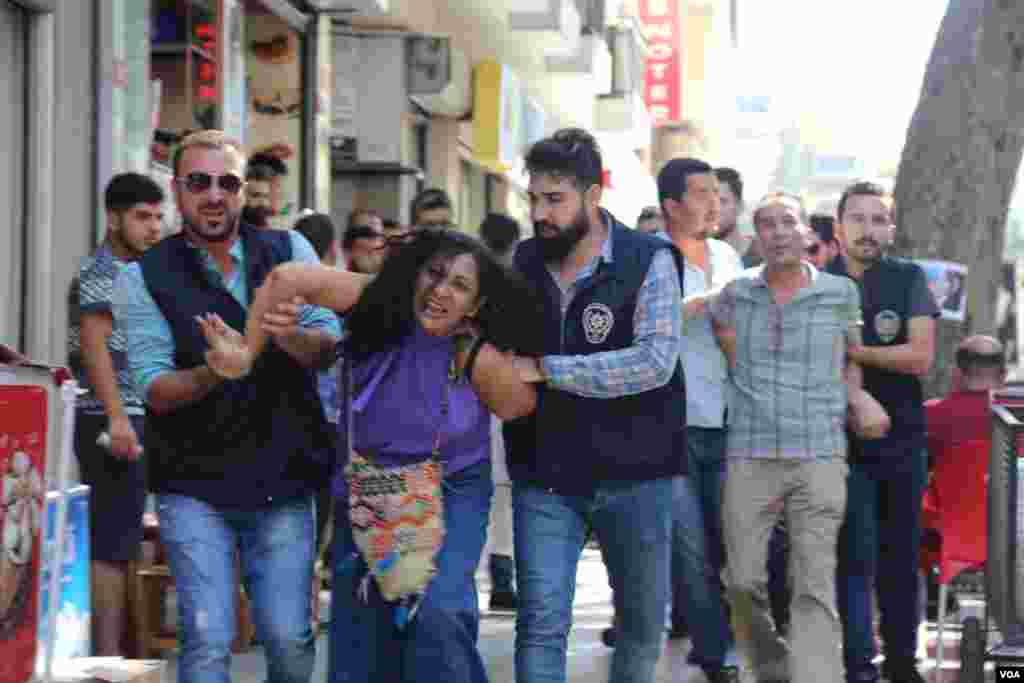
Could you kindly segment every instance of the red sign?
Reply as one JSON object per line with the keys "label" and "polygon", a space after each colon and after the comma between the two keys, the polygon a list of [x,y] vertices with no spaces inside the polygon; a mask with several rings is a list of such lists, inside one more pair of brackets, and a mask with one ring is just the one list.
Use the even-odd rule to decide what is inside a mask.
{"label": "red sign", "polygon": [[[196,97],[202,100],[215,99],[218,94],[218,69],[216,63],[197,57],[196,78],[197,82]],[[195,28],[195,36],[201,49],[214,59],[218,59],[217,28],[213,23],[200,23]]]}
{"label": "red sign", "polygon": [[38,612],[37,601],[40,566],[40,534],[45,491],[43,480],[46,468],[47,400],[46,389],[34,386],[0,386],[0,528],[2,532],[2,545],[0,549],[0,681],[22,683],[31,679],[35,667],[38,630]]}
{"label": "red sign", "polygon": [[638,0],[638,14],[649,47],[645,71],[645,101],[656,127],[668,122],[681,120],[682,116],[680,85],[682,70],[681,48],[682,44],[679,5],[679,0]]}

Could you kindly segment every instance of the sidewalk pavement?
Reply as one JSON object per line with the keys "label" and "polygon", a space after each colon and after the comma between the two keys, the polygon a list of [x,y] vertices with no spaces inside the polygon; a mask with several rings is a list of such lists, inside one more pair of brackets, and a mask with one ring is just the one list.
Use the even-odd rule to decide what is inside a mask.
{"label": "sidewalk pavement", "polygon": [[[607,577],[598,550],[586,549],[580,563],[574,609],[574,627],[570,636],[568,658],[568,683],[602,683],[607,680],[611,651],[600,642],[601,631],[610,624],[612,613]],[[486,609],[489,593],[488,577],[485,570],[477,574],[482,612],[480,646],[493,683],[514,683],[514,613],[489,613]],[[705,679],[700,670],[685,663],[690,644],[688,640],[668,641],[664,655],[659,662],[657,683],[704,683]],[[267,679],[262,650],[258,647],[233,658],[232,679],[235,683],[262,683]],[[959,670],[959,624],[955,623],[946,628],[945,665],[936,683],[957,683]],[[923,647],[921,671],[929,681],[935,665],[933,658],[935,635],[934,623],[922,625],[923,642],[927,641],[927,659]],[[311,683],[326,682],[327,666],[327,629],[318,637],[316,666]],[[169,653],[166,683],[176,681],[176,655]],[[994,673],[989,663],[985,681],[994,681]]]}

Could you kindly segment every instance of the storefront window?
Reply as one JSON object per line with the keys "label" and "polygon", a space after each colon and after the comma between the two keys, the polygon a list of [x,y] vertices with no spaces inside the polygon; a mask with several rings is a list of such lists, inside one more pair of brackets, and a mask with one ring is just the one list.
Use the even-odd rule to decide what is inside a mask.
{"label": "storefront window", "polygon": [[115,172],[133,171],[144,172],[148,169],[150,157],[150,143],[152,138],[151,101],[152,93],[149,76],[150,62],[149,58],[150,8],[148,0],[113,0],[111,41],[113,62],[111,108],[113,165]]}
{"label": "storefront window", "polygon": [[243,144],[247,144],[246,133],[247,109],[244,33],[245,25],[243,9],[238,0],[223,0],[223,29],[221,37],[223,71],[222,88],[222,128],[230,136]]}
{"label": "storefront window", "polygon": [[250,5],[245,18],[246,66],[248,76],[247,147],[249,154],[268,153],[283,161],[288,166],[288,174],[279,181],[279,215],[271,220],[275,228],[290,228],[296,219],[302,194],[303,162],[303,101],[302,36],[285,21],[267,10]]}
{"label": "storefront window", "polygon": [[[98,85],[97,108],[97,191],[101,192],[111,177],[119,173],[131,171],[144,173],[149,172],[154,123],[153,111],[158,102],[150,76],[151,0],[111,0],[100,4],[98,18],[101,73]],[[94,222],[94,241],[99,243],[105,231],[105,213],[99,205]]]}

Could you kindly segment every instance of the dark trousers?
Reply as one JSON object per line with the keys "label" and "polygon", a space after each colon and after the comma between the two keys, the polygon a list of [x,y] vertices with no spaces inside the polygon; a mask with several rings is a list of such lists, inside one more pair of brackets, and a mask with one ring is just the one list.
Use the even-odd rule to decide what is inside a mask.
{"label": "dark trousers", "polygon": [[851,464],[848,485],[847,514],[840,534],[838,558],[837,600],[843,627],[845,663],[849,682],[872,675],[875,650],[873,633],[872,590],[877,590],[881,631],[887,664],[899,667],[913,664],[917,647],[917,631],[920,613],[918,572],[921,531],[920,524],[921,502],[927,476],[926,455],[917,443],[903,447],[898,444],[888,449],[884,457]]}

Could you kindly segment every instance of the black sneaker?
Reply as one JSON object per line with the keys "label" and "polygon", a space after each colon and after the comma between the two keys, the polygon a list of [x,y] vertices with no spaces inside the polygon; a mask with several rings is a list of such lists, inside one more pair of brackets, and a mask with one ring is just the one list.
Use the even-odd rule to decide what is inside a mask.
{"label": "black sneaker", "polygon": [[673,623],[667,632],[670,640],[684,639],[690,636],[688,626],[684,623]]}
{"label": "black sneaker", "polygon": [[740,683],[741,680],[738,666],[724,666],[717,669],[704,669],[704,673],[708,683]]}
{"label": "black sneaker", "polygon": [[602,643],[607,647],[612,648],[616,646],[617,635],[614,627],[607,627],[602,631],[601,636]]}
{"label": "black sneaker", "polygon": [[515,591],[493,591],[490,596],[489,609],[493,611],[515,611],[518,607],[518,599]]}
{"label": "black sneaker", "polygon": [[918,670],[915,663],[889,665],[884,661],[882,669],[882,677],[892,683],[926,683],[924,678]]}

